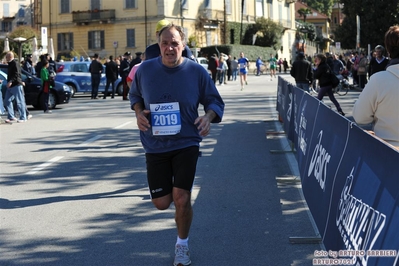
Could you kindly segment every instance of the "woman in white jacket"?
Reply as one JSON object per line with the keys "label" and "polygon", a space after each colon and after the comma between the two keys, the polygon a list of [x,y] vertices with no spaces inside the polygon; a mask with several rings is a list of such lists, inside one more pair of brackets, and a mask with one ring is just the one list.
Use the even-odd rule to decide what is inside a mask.
{"label": "woman in white jacket", "polygon": [[399,149],[399,63],[399,26],[391,26],[385,35],[385,44],[391,59],[385,71],[378,72],[371,76],[369,81],[356,102],[353,109],[353,117],[357,124],[367,124],[372,123],[374,134],[388,143]]}

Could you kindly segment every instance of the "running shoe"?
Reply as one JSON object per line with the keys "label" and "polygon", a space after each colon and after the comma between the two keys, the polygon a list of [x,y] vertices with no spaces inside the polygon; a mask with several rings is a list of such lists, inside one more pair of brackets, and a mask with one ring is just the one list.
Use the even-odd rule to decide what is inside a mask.
{"label": "running shoe", "polygon": [[190,255],[189,254],[189,248],[187,247],[189,246],[176,244],[175,249],[175,253],[174,266],[186,266],[191,265]]}

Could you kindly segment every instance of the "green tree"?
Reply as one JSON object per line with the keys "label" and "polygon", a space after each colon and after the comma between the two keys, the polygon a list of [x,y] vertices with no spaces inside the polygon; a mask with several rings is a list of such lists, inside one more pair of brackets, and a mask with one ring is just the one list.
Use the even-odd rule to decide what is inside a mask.
{"label": "green tree", "polygon": [[[281,43],[281,39],[284,29],[282,25],[268,18],[261,17],[256,20],[256,23],[251,25],[247,28],[243,42],[243,44],[251,45],[253,44],[258,46],[267,47],[272,47],[276,50],[280,49]],[[253,41],[254,36],[256,36],[255,43]]]}
{"label": "green tree", "polygon": [[[9,45],[10,43],[10,50],[12,50],[16,53],[18,54],[18,45],[17,43],[12,41],[14,38],[21,37],[28,39],[32,37],[39,36],[38,31],[37,31],[33,28],[29,26],[20,26],[16,28],[9,34],[8,39],[10,40]],[[22,44],[22,57],[23,55],[32,53],[32,41],[28,40]]]}
{"label": "green tree", "polygon": [[301,8],[297,11],[300,16],[303,17],[304,23],[306,23],[306,20],[307,16],[311,14],[312,13],[311,9],[307,8]]}
{"label": "green tree", "polygon": [[336,1],[337,0],[307,0],[301,2],[306,2],[306,5],[320,12],[329,16],[331,15],[332,9],[333,6]]}
{"label": "green tree", "polygon": [[360,46],[365,49],[369,43],[372,48],[379,44],[384,45],[384,37],[385,33],[390,26],[397,24],[399,24],[399,0],[381,0],[377,1],[371,0],[341,0],[341,2],[344,6],[343,12],[345,16],[343,23],[339,26],[335,32],[335,41],[340,41],[343,49],[352,49],[356,48],[356,36],[357,32],[356,15],[359,15],[360,19]]}

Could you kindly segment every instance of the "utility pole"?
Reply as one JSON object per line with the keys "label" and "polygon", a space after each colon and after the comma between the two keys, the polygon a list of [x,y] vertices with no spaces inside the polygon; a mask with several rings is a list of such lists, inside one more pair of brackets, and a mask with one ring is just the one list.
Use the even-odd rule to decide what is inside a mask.
{"label": "utility pole", "polygon": [[227,15],[226,4],[226,0],[224,0],[224,11],[223,18],[224,16],[223,27],[223,44],[226,44],[227,42],[227,17],[226,19]]}
{"label": "utility pole", "polygon": [[243,27],[243,13],[245,0],[241,0],[241,21],[240,36],[240,40],[239,44],[242,44]]}

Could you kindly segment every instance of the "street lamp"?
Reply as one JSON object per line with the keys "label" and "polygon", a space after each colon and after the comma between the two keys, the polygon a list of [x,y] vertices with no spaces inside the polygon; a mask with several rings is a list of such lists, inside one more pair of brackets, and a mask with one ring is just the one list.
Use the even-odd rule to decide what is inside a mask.
{"label": "street lamp", "polygon": [[12,40],[18,44],[18,50],[19,62],[23,61],[21,60],[22,56],[22,44],[27,41],[27,39],[23,37],[17,37]]}

